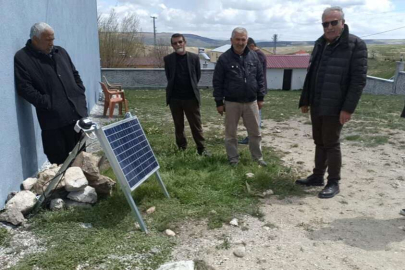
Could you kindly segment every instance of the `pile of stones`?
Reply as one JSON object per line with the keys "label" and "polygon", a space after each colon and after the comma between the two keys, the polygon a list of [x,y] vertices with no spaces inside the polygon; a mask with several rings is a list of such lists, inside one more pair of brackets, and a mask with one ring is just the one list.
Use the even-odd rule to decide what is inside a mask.
{"label": "pile of stones", "polygon": [[[92,207],[100,197],[105,197],[111,195],[112,190],[115,185],[115,181],[99,173],[109,168],[109,164],[105,157],[100,157],[90,153],[85,152],[81,152],[76,158],[72,164],[65,172],[63,176],[51,193],[49,208],[52,210],[62,210],[71,207]],[[25,216],[30,213],[36,203],[39,196],[43,194],[50,182],[58,173],[61,167],[53,163],[49,168],[38,173],[37,178],[29,178],[22,182],[22,190],[18,192],[11,192],[8,197],[5,208],[0,214],[0,221],[6,222],[18,226],[25,222]]]}

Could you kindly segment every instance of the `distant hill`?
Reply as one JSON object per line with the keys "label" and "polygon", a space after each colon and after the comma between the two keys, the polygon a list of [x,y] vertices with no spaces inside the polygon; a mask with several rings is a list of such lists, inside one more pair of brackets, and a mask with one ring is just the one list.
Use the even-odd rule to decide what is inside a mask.
{"label": "distant hill", "polygon": [[[212,39],[192,34],[183,34],[186,38],[188,46],[193,47],[215,48],[226,44],[230,44],[230,40],[220,40]],[[405,39],[365,39],[366,44],[375,45],[405,45]],[[314,45],[314,41],[277,41],[277,47],[303,46],[310,46]],[[153,33],[149,32],[143,32],[141,33],[143,41],[146,45],[154,45],[154,40]],[[168,46],[170,43],[170,38],[173,33],[157,33],[156,38],[158,42],[161,38]],[[271,41],[261,41],[256,43],[260,47],[273,47],[274,43]]]}
{"label": "distant hill", "polygon": [[[226,44],[230,44],[230,40],[216,40],[192,34],[184,34],[185,37],[187,41],[187,46],[192,47],[215,48]],[[147,32],[142,32],[141,35],[143,39],[144,44],[147,45],[153,45],[154,43],[154,37],[153,33]],[[159,42],[159,40],[163,40],[168,46],[170,43],[170,38],[173,33],[156,33],[156,38],[157,42]]]}

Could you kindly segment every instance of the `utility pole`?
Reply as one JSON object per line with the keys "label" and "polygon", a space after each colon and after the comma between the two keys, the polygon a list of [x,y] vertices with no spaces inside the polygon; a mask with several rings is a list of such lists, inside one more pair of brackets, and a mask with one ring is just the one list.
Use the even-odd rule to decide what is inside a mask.
{"label": "utility pole", "polygon": [[273,54],[276,54],[276,50],[277,46],[278,35],[276,34],[274,34],[273,37],[274,44],[273,49]]}
{"label": "utility pole", "polygon": [[155,20],[158,18],[155,16],[151,16],[151,17],[153,20],[153,25],[154,39],[154,45],[155,47],[157,43],[156,42],[156,33]]}

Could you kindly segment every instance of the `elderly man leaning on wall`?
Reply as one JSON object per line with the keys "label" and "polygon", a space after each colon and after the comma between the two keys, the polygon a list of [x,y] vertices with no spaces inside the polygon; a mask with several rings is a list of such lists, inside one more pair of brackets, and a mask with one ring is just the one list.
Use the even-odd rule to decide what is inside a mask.
{"label": "elderly man leaning on wall", "polygon": [[331,198],[340,192],[339,183],[341,175],[342,158],[340,144],[340,135],[343,125],[349,122],[356,108],[363,90],[366,84],[367,64],[367,47],[363,40],[356,36],[349,33],[349,28],[345,23],[343,10],[339,7],[332,7],[324,10],[322,17],[322,24],[324,33],[315,43],[299,104],[302,112],[306,113],[310,110],[312,125],[312,132],[315,145],[315,167],[312,175],[304,179],[297,180],[296,184],[310,186],[324,186],[324,174],[328,168],[328,183],[319,194],[319,198]]}
{"label": "elderly man leaning on wall", "polygon": [[51,163],[59,164],[63,163],[80,138],[80,135],[74,131],[74,126],[77,120],[87,116],[87,109],[85,93],[85,89],[79,74],[71,60],[70,56],[62,47],[54,46],[54,30],[47,24],[42,22],[34,24],[31,28],[30,37],[25,46],[15,54],[14,62],[15,68],[15,81],[17,93],[36,108],[37,116],[42,132],[42,140],[44,151]]}

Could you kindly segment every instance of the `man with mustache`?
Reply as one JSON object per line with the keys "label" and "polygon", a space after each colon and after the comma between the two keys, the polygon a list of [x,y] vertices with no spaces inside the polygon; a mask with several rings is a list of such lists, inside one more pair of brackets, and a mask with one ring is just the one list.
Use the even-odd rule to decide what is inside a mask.
{"label": "man with mustache", "polygon": [[322,16],[322,23],[324,34],[315,43],[299,103],[299,107],[304,114],[310,111],[312,124],[312,132],[315,145],[315,166],[313,174],[304,179],[297,180],[296,184],[308,186],[324,186],[324,174],[328,168],[328,183],[318,195],[319,198],[331,198],[340,192],[339,185],[342,160],[340,145],[340,135],[343,125],[350,121],[358,103],[363,90],[366,84],[367,66],[367,47],[363,40],[356,36],[349,33],[349,29],[345,22],[343,10],[339,7],[331,7],[325,9]]}
{"label": "man with mustache", "polygon": [[59,46],[54,46],[54,30],[47,24],[42,22],[32,25],[30,33],[30,38],[27,42],[25,47],[17,52],[14,59],[15,69],[15,81],[17,93],[30,103],[36,108],[37,116],[42,132],[42,141],[44,152],[51,163],[59,164],[63,163],[75,146],[80,138],[80,134],[74,131],[74,127],[77,120],[87,116],[87,106],[84,86],[80,76],[66,50]]}
{"label": "man with mustache", "polygon": [[259,111],[262,107],[265,93],[263,68],[257,53],[251,50],[247,46],[248,34],[245,28],[237,27],[232,31],[231,40],[232,47],[220,56],[215,67],[213,79],[214,96],[217,108],[217,112],[221,115],[225,114],[225,146],[229,162],[231,166],[237,166],[239,162],[237,130],[239,119],[242,117],[244,125],[247,129],[249,140],[249,149],[251,153],[252,159],[262,166],[267,166],[267,164],[263,159],[261,147],[261,136],[259,126]]}
{"label": "man with mustache", "polygon": [[165,69],[166,76],[168,83],[166,89],[166,102],[170,108],[175,127],[175,132],[176,144],[181,151],[187,149],[187,142],[184,130],[184,114],[189,122],[192,135],[197,147],[197,154],[205,156],[211,156],[211,153],[205,149],[202,125],[201,122],[200,105],[201,101],[199,90],[197,86],[201,76],[201,72],[200,61],[198,55],[186,51],[186,38],[181,34],[177,33],[172,35],[171,42],[174,52],[164,57]]}

